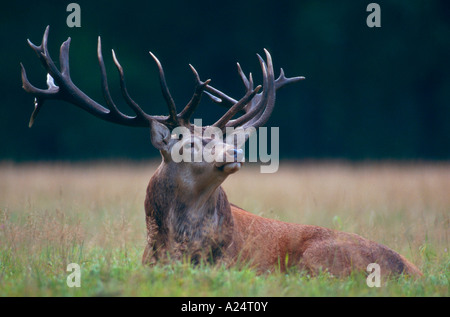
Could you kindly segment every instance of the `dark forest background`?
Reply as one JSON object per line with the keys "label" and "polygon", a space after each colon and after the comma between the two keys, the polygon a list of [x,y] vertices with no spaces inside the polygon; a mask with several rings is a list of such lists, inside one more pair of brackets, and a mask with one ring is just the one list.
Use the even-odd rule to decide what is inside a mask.
{"label": "dark forest background", "polygon": [[[312,159],[333,158],[358,160],[367,159],[449,160],[450,154],[450,1],[443,0],[375,1],[381,6],[381,28],[369,28],[366,24],[368,1],[355,0],[227,1],[130,1],[14,1],[4,2],[0,12],[1,60],[0,145],[0,160],[16,160],[145,159],[160,155],[151,146],[148,129],[119,126],[102,121],[69,104],[53,101],[45,103],[32,129],[28,129],[28,121],[33,109],[33,98],[21,89],[20,62],[25,65],[30,81],[38,87],[45,88],[45,73],[35,54],[27,45],[26,38],[39,45],[46,26],[50,25],[49,50],[54,60],[58,61],[59,47],[68,37],[72,38],[70,57],[72,78],[77,85],[95,100],[103,103],[96,54],[97,36],[101,35],[103,49],[112,95],[123,111],[131,114],[121,96],[117,74],[109,49],[114,49],[124,69],[130,94],[149,114],[168,114],[160,90],[156,68],[147,51],[155,52],[163,64],[170,90],[180,110],[192,96],[194,81],[188,65],[193,63],[203,80],[211,77],[213,86],[238,99],[245,93],[236,70],[236,62],[240,63],[246,73],[252,71],[257,84],[261,83],[261,73],[256,55],[266,48],[272,53],[277,77],[282,66],[288,76],[304,75],[306,80],[279,90],[276,106],[268,125],[280,127],[280,153],[282,158]],[[225,110],[204,98],[196,113],[205,124],[214,122]],[[66,7],[71,2],[81,5],[81,28],[68,28]]]}

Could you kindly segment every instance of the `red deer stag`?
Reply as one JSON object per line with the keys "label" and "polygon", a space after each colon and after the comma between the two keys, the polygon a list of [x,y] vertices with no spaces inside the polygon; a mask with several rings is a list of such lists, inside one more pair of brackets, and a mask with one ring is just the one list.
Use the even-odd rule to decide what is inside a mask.
{"label": "red deer stag", "polygon": [[[422,273],[405,258],[387,247],[354,234],[335,231],[317,226],[287,223],[257,216],[229,203],[221,184],[227,177],[240,169],[241,165],[237,157],[239,150],[232,146],[225,146],[222,154],[234,155],[234,161],[219,162],[174,162],[171,153],[172,146],[183,141],[183,151],[197,151],[194,140],[207,144],[211,140],[193,131],[206,127],[196,127],[189,121],[204,92],[216,102],[230,108],[213,126],[225,131],[226,127],[261,128],[268,120],[274,107],[276,91],[287,84],[299,81],[304,77],[286,78],[282,69],[279,77],[275,80],[271,56],[265,51],[266,61],[258,55],[263,75],[263,91],[259,93],[261,86],[254,88],[251,74],[247,79],[238,63],[238,70],[247,92],[240,100],[236,100],[209,85],[210,80],[201,81],[195,69],[191,66],[197,84],[192,98],[182,111],[178,113],[166,83],[162,66],[156,57],[150,53],[157,64],[162,91],[170,113],[166,116],[147,115],[129,96],[125,83],[123,70],[113,51],[113,58],[119,72],[121,91],[126,102],[136,115],[128,116],[120,112],[110,96],[99,36],[97,53],[100,69],[102,90],[107,107],[102,106],[83,93],[71,80],[69,69],[69,50],[70,38],[61,45],[59,70],[48,53],[47,44],[49,28],[46,28],[40,47],[28,42],[39,58],[47,72],[47,89],[39,89],[30,84],[22,64],[23,89],[35,97],[35,108],[30,120],[30,127],[46,99],[62,100],[79,107],[99,118],[118,124],[136,127],[150,127],[152,143],[162,154],[162,163],[150,179],[145,200],[145,211],[147,230],[147,243],[142,260],[145,265],[164,259],[179,259],[186,257],[195,263],[204,260],[214,262],[223,261],[228,264],[245,262],[261,271],[278,269],[285,270],[287,266],[296,266],[313,274],[325,269],[334,275],[341,276],[356,271],[365,271],[369,263],[379,263],[382,276],[403,273],[418,276]],[[194,133],[189,137],[174,137],[173,128],[183,127]],[[238,118],[232,119],[237,114],[241,114]]]}

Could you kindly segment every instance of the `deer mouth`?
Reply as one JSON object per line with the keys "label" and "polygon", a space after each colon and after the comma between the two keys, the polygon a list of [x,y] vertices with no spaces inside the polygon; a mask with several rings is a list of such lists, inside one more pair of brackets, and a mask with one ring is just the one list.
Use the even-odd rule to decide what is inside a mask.
{"label": "deer mouth", "polygon": [[229,150],[227,154],[233,156],[229,157],[225,156],[224,158],[224,162],[215,162],[215,165],[218,170],[223,172],[227,174],[231,174],[234,173],[239,170],[242,166],[244,158],[242,149],[232,149],[231,151]]}
{"label": "deer mouth", "polygon": [[216,162],[215,165],[218,170],[223,172],[227,174],[231,174],[237,172],[241,168],[243,163],[241,162]]}

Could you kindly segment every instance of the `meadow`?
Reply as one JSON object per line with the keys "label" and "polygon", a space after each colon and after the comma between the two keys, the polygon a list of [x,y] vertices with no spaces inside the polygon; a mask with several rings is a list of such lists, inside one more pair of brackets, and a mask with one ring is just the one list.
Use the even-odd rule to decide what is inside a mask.
{"label": "meadow", "polygon": [[[0,296],[441,296],[449,296],[450,261],[449,250],[450,189],[450,163],[403,163],[387,162],[350,164],[345,162],[281,162],[279,172],[272,174],[260,174],[257,166],[246,166],[238,173],[229,177],[223,185],[231,202],[258,215],[295,223],[312,224],[355,233],[388,246],[405,256],[424,272],[423,278],[416,280],[403,276],[383,282],[380,288],[367,286],[364,273],[342,278],[331,277],[326,272],[315,277],[293,270],[260,274],[249,268],[227,268],[220,266],[203,265],[195,266],[182,262],[145,267],[140,264],[145,244],[144,202],[146,185],[160,162],[20,163],[2,162],[0,166]],[[69,263],[78,263],[81,268],[81,286],[70,288],[66,283],[69,273],[66,269]]]}

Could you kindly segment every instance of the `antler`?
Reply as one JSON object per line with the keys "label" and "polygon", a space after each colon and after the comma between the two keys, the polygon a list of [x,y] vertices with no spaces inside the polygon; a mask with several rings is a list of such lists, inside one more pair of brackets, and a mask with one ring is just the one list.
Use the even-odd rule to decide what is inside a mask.
{"label": "antler", "polygon": [[[101,46],[101,38],[98,37],[97,55],[100,68],[102,91],[107,107],[103,106],[86,95],[71,81],[69,63],[69,56],[70,36],[60,47],[60,69],[57,68],[50,56],[47,47],[49,28],[48,25],[43,36],[41,45],[36,46],[28,39],[28,44],[36,53],[47,72],[47,89],[38,89],[29,82],[24,66],[21,64],[23,89],[35,96],[35,108],[31,116],[29,126],[31,127],[45,100],[50,99],[63,100],[83,109],[97,117],[106,121],[133,127],[149,127],[153,119],[171,128],[182,125],[190,127],[190,119],[198,105],[204,91],[216,103],[229,107],[228,111],[213,125],[223,130],[227,127],[236,127],[241,126],[245,128],[251,126],[256,128],[265,124],[271,115],[274,106],[276,91],[287,84],[304,79],[304,77],[286,78],[282,68],[279,77],[275,81],[271,56],[268,51],[264,50],[266,55],[267,63],[257,54],[263,72],[263,91],[258,94],[262,86],[253,87],[252,74],[247,78],[238,63],[238,72],[246,88],[246,94],[238,101],[209,85],[210,79],[203,82],[193,66],[189,65],[195,77],[196,85],[193,97],[181,112],[177,114],[176,106],[167,85],[164,72],[161,64],[154,54],[150,52],[158,68],[162,93],[167,104],[169,112],[169,116],[157,116],[146,114],[130,96],[126,87],[123,69],[118,60],[114,51],[112,51],[113,60],[119,72],[121,92],[125,101],[135,114],[135,116],[128,116],[121,112],[111,98]],[[234,116],[241,112],[245,113],[240,117],[232,120]]]}
{"label": "antler", "polygon": [[[257,54],[262,70],[263,76],[263,85],[264,89],[261,93],[257,94],[244,106],[240,105],[238,101],[209,85],[205,89],[205,93],[217,104],[231,108],[227,113],[231,111],[234,115],[227,116],[228,120],[222,118],[213,126],[226,127],[241,127],[246,128],[251,126],[257,128],[265,124],[268,120],[272,112],[275,102],[276,91],[286,85],[292,83],[305,79],[303,76],[289,78],[285,77],[283,69],[281,68],[279,77],[275,80],[274,75],[272,59],[270,53],[264,49],[266,55],[267,65],[259,54]],[[251,72],[248,79],[244,73],[238,62],[238,72],[246,88],[248,93],[253,90],[253,82]],[[234,120],[230,120],[235,114],[243,111],[244,114]]]}
{"label": "antler", "polygon": [[28,40],[30,46],[36,53],[47,72],[47,90],[37,88],[30,83],[27,77],[25,69],[21,62],[22,80],[24,90],[35,96],[35,108],[32,114],[29,125],[31,127],[39,111],[46,100],[50,99],[63,100],[81,108],[99,118],[111,122],[128,126],[139,127],[146,127],[150,126],[151,120],[155,120],[169,127],[173,127],[181,125],[189,125],[189,119],[200,101],[202,93],[210,80],[202,82],[194,68],[192,67],[197,83],[193,98],[180,114],[177,114],[175,104],[171,96],[165,80],[165,76],[161,64],[154,54],[150,52],[158,67],[162,92],[169,108],[169,116],[153,116],[145,113],[133,99],[129,96],[125,82],[123,69],[118,60],[114,51],[112,51],[113,59],[119,73],[121,90],[123,96],[126,102],[136,115],[134,116],[129,116],[122,113],[115,104],[110,95],[106,72],[102,54],[101,43],[101,38],[98,36],[98,41],[97,54],[100,68],[101,78],[101,83],[103,94],[107,107],[100,104],[93,100],[80,90],[71,80],[69,66],[69,48],[71,39],[69,38],[61,45],[60,54],[60,71],[56,66],[50,56],[47,46],[49,30],[48,25],[43,36],[41,45],[37,46]]}

